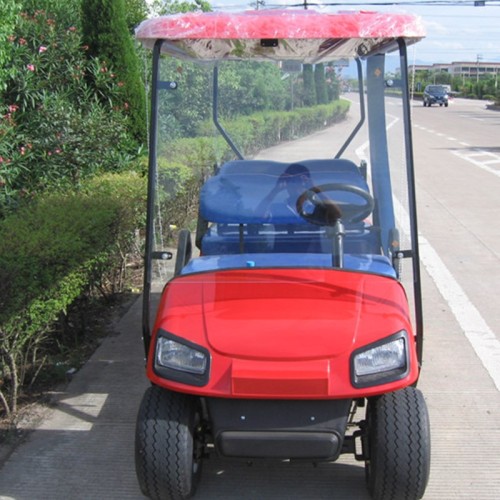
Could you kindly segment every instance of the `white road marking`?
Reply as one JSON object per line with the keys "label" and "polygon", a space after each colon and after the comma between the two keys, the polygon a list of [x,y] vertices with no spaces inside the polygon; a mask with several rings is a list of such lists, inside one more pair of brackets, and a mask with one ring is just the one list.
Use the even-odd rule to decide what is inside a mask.
{"label": "white road marking", "polygon": [[[471,151],[467,152],[453,150],[449,151],[454,155],[492,174],[500,177],[500,170],[494,168],[490,168],[489,165],[500,164],[500,155],[483,150],[479,148],[475,148]],[[460,141],[453,137],[445,137],[452,142],[458,142],[461,146],[468,147],[472,147],[468,143]],[[414,127],[441,137],[444,134],[436,133],[431,130],[421,126],[414,126]],[[474,158],[487,157],[481,161]]]}
{"label": "white road marking", "polygon": [[[500,342],[484,320],[479,311],[472,303],[462,288],[448,269],[438,254],[425,237],[419,234],[419,240],[420,260],[444,299],[449,305],[463,333],[468,340],[482,364],[492,379],[498,391],[500,391]],[[395,198],[395,211],[405,221],[409,221],[409,216],[406,210],[399,201]],[[360,159],[367,159],[366,150],[370,143],[367,141],[355,150]],[[403,232],[410,233],[408,225],[399,220]],[[500,176],[500,172],[490,169],[481,163],[479,166]],[[387,130],[399,120],[396,119],[388,125]],[[474,162],[471,158],[469,161]]]}
{"label": "white road marking", "polygon": [[500,342],[486,323],[478,310],[471,302],[464,291],[447,268],[437,253],[430,244],[423,236],[419,236],[419,245],[421,261],[442,295],[450,307],[464,334],[469,341],[484,367],[492,378],[499,392],[500,390]]}
{"label": "white road marking", "polygon": [[[436,251],[422,234],[419,234],[419,246],[420,260],[444,299],[448,304],[462,331],[468,340],[482,364],[492,379],[498,391],[500,391],[500,342],[485,321],[478,310],[472,303]],[[399,201],[395,198],[395,210],[401,217],[398,221],[403,232],[409,234],[409,216],[406,210]]]}
{"label": "white road marking", "polygon": [[473,153],[464,153],[460,151],[451,151],[451,153],[460,158],[500,178],[500,170],[487,166],[492,163],[496,163],[500,162],[500,156],[485,151],[480,156],[485,156],[492,157],[492,160],[484,161],[479,161],[473,158],[477,155]]}

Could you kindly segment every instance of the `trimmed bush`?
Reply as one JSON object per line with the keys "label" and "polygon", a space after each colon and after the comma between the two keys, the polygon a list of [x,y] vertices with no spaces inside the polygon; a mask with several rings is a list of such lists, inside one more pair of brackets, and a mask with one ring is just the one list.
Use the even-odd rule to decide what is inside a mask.
{"label": "trimmed bush", "polygon": [[[248,155],[254,154],[264,148],[269,147],[283,141],[292,140],[309,134],[326,126],[335,124],[345,119],[351,104],[345,100],[338,100],[331,103],[313,107],[297,108],[292,111],[283,111],[263,112],[238,118],[230,121],[222,120],[224,126],[233,140],[243,154]],[[222,142],[217,144],[217,156],[219,161],[229,158],[231,153],[228,145]],[[199,135],[208,136],[213,132],[213,126],[211,122],[205,122],[199,129]]]}
{"label": "trimmed bush", "polygon": [[[36,376],[37,361],[55,321],[80,297],[110,290],[117,291],[122,284],[127,255],[133,250],[135,230],[143,225],[146,188],[145,178],[131,172],[124,174],[108,174],[90,181],[77,191],[45,195],[34,204],[24,207],[0,222],[0,402],[6,415],[15,413],[20,387],[30,378]],[[27,365],[32,367],[31,374],[26,371]]]}

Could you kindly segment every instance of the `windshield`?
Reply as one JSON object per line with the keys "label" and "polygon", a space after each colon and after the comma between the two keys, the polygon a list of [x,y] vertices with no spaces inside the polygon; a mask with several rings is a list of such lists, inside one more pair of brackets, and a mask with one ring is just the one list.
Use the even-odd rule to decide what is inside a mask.
{"label": "windshield", "polygon": [[[339,267],[397,277],[393,259],[395,249],[406,232],[399,232],[398,227],[409,227],[408,220],[397,227],[396,210],[407,205],[404,136],[400,87],[386,88],[383,78],[377,80],[378,90],[387,103],[373,108],[372,115],[384,113],[384,106],[388,108],[386,131],[376,139],[381,145],[371,147],[364,112],[364,88],[360,94],[357,76],[358,66],[366,73],[367,63],[345,60],[327,65],[307,65],[289,63],[227,61],[216,65],[201,65],[162,56],[159,70],[161,91],[159,95],[155,245],[157,251],[168,246],[175,247],[179,229],[190,227],[194,235],[193,248],[202,258],[187,262],[180,272],[184,274],[217,269],[249,266],[282,267]],[[373,63],[383,68],[383,56]],[[393,198],[393,185],[401,199]],[[160,270],[165,263],[156,263]]]}
{"label": "windshield", "polygon": [[429,86],[427,89],[428,92],[431,93],[439,95],[442,94],[446,94],[446,90],[444,87],[440,86]]}

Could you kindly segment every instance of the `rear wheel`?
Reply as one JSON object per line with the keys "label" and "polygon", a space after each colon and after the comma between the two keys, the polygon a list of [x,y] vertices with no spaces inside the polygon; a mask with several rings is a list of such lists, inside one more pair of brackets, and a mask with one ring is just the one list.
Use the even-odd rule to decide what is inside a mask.
{"label": "rear wheel", "polygon": [[135,459],[136,471],[141,490],[147,497],[157,500],[180,500],[188,498],[194,494],[201,473],[202,457],[201,443],[196,434],[196,428],[199,423],[198,402],[196,398],[184,394],[176,393],[152,386],[144,394],[137,418],[135,441]]}
{"label": "rear wheel", "polygon": [[368,489],[375,500],[410,500],[422,498],[428,481],[430,466],[430,434],[428,414],[425,401],[420,391],[410,386],[397,392],[385,394],[378,398],[369,402],[367,409],[368,438],[367,436],[368,450],[364,451],[368,458],[365,464]]}

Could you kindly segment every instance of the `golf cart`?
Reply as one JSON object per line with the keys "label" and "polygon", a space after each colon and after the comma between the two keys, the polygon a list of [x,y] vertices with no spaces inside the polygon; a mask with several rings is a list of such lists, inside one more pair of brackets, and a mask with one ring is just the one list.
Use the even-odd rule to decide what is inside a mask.
{"label": "golf cart", "polygon": [[[137,30],[137,39],[153,51],[152,103],[143,314],[143,335],[150,386],[145,393],[137,416],[135,461],[140,488],[147,497],[158,499],[183,499],[195,494],[204,461],[213,454],[238,459],[333,461],[348,453],[365,464],[367,486],[374,499],[417,499],[423,497],[430,469],[430,436],[426,404],[417,386],[422,360],[423,331],[406,48],[424,36],[420,20],[412,15],[364,12],[322,13],[311,10],[264,10],[235,13],[222,12],[177,14],[144,21]],[[326,65],[341,89],[357,75],[357,89],[345,96],[352,106],[345,120],[321,118],[324,129],[316,131],[309,148],[303,140],[290,141],[285,148],[270,148],[247,154],[225,126],[224,88],[238,63],[263,61],[295,95],[302,84],[302,65]],[[172,125],[189,106],[180,97],[190,83],[201,82],[210,99],[214,130],[225,138],[225,150],[214,137],[217,165],[199,169],[200,189],[196,234],[186,228],[177,231],[177,250],[170,251],[167,238],[172,229],[164,200],[176,200],[176,181],[163,172],[172,149]],[[388,58],[400,68],[393,78],[385,79]],[[188,66],[198,64],[210,75],[206,80]],[[203,107],[205,100],[192,93],[187,98]],[[284,72],[297,61],[301,61],[295,75]],[[155,293],[160,296],[155,317],[152,312]]]}

